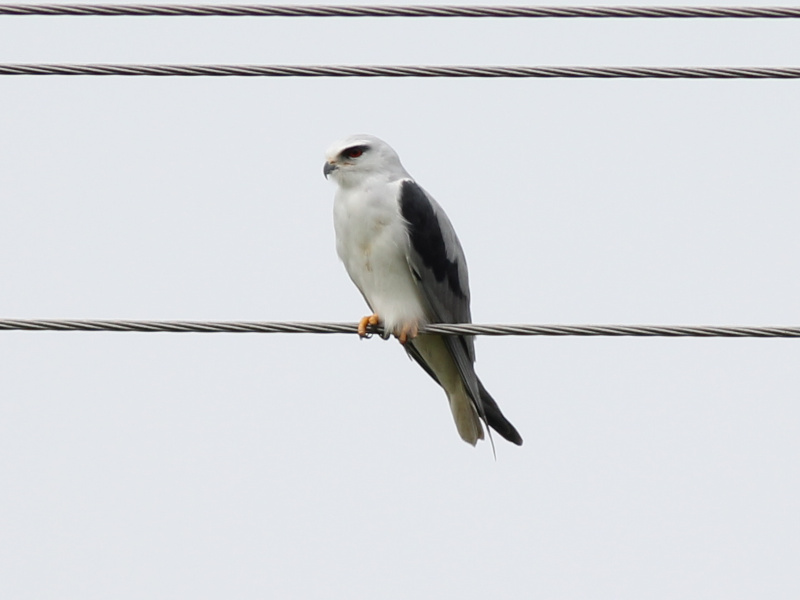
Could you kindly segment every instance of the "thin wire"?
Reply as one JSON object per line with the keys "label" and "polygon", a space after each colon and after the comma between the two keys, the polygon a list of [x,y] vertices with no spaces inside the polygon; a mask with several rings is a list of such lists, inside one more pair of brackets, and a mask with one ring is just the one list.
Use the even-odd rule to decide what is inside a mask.
{"label": "thin wire", "polygon": [[[769,338],[800,338],[800,327],[792,326],[760,327],[716,326],[603,325],[531,325],[432,324],[421,328],[419,333],[432,333],[450,335],[527,336],[680,337]],[[202,333],[300,333],[323,334],[356,334],[357,323],[309,322],[262,322],[234,321],[212,322],[190,321],[72,320],[35,320],[1,319],[0,330],[45,331],[75,331]],[[369,334],[382,334],[381,327],[370,327]]]}
{"label": "thin wire", "polygon": [[33,15],[46,16],[206,16],[315,17],[404,17],[537,18],[800,18],[800,7],[671,7],[599,6],[569,7],[534,6],[326,6],[222,5],[101,5],[85,4],[63,5],[7,5],[0,5],[0,15],[27,16]]}
{"label": "thin wire", "polygon": [[572,66],[454,66],[286,65],[183,65],[99,64],[0,64],[0,75],[125,76],[192,76],[237,77],[394,77],[457,78],[579,78],[692,79],[800,79],[800,67],[594,67]]}

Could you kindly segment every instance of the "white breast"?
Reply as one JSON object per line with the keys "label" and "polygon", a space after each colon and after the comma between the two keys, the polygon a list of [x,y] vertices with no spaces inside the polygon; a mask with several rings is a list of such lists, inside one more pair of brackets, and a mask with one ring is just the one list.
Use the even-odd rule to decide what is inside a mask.
{"label": "white breast", "polygon": [[334,204],[334,223],[338,255],[344,263],[349,275],[364,296],[372,310],[379,315],[388,330],[394,331],[405,325],[425,322],[426,318],[423,300],[407,261],[407,252],[409,241],[404,221],[399,211],[398,199],[401,182],[395,181],[356,188],[338,188]]}

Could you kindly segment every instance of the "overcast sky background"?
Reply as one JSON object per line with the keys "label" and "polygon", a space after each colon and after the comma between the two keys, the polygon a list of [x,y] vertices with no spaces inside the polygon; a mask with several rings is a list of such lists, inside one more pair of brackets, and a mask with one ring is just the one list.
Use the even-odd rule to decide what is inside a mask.
{"label": "overcast sky background", "polygon": [[[458,438],[442,391],[392,342],[345,336],[2,332],[0,336],[0,595],[4,598],[614,598],[797,598],[800,593],[800,340],[479,338],[477,371],[526,442],[520,449],[498,439],[496,462],[487,443],[473,449]],[[60,318],[356,321],[367,309],[335,255],[332,221],[333,186],[322,178],[323,150],[344,135],[366,131],[388,140],[415,178],[446,207],[469,258],[475,322],[800,325],[800,175],[800,81],[722,81],[0,77],[0,317]],[[0,17],[0,62],[800,66],[800,21],[109,18]]]}

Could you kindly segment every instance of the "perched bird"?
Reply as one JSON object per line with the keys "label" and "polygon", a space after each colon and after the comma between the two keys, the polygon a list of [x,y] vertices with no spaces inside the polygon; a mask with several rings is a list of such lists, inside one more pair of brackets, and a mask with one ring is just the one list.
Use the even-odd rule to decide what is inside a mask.
{"label": "perched bird", "polygon": [[467,266],[461,245],[449,220],[441,207],[404,169],[396,152],[385,142],[371,135],[354,135],[332,145],[327,152],[323,173],[338,185],[334,203],[334,221],[337,251],[349,275],[373,312],[359,322],[359,335],[366,336],[369,325],[383,324],[386,337],[394,333],[408,353],[445,391],[459,435],[472,446],[485,436],[481,421],[511,442],[521,445],[522,439],[479,380],[474,369],[475,354],[473,336],[418,334],[419,327],[429,323],[471,323]]}

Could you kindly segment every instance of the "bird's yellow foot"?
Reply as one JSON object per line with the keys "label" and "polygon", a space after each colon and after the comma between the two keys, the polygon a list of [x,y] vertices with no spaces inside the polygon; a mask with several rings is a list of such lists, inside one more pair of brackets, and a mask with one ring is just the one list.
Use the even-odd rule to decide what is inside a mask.
{"label": "bird's yellow foot", "polygon": [[358,335],[362,338],[367,337],[367,332],[368,326],[377,326],[380,321],[378,314],[371,314],[373,315],[363,317],[359,322],[358,327]]}
{"label": "bird's yellow foot", "polygon": [[419,328],[417,323],[410,323],[412,324],[405,325],[401,328],[399,334],[396,333],[396,336],[402,345],[405,345],[409,339],[415,338],[418,334]]}

